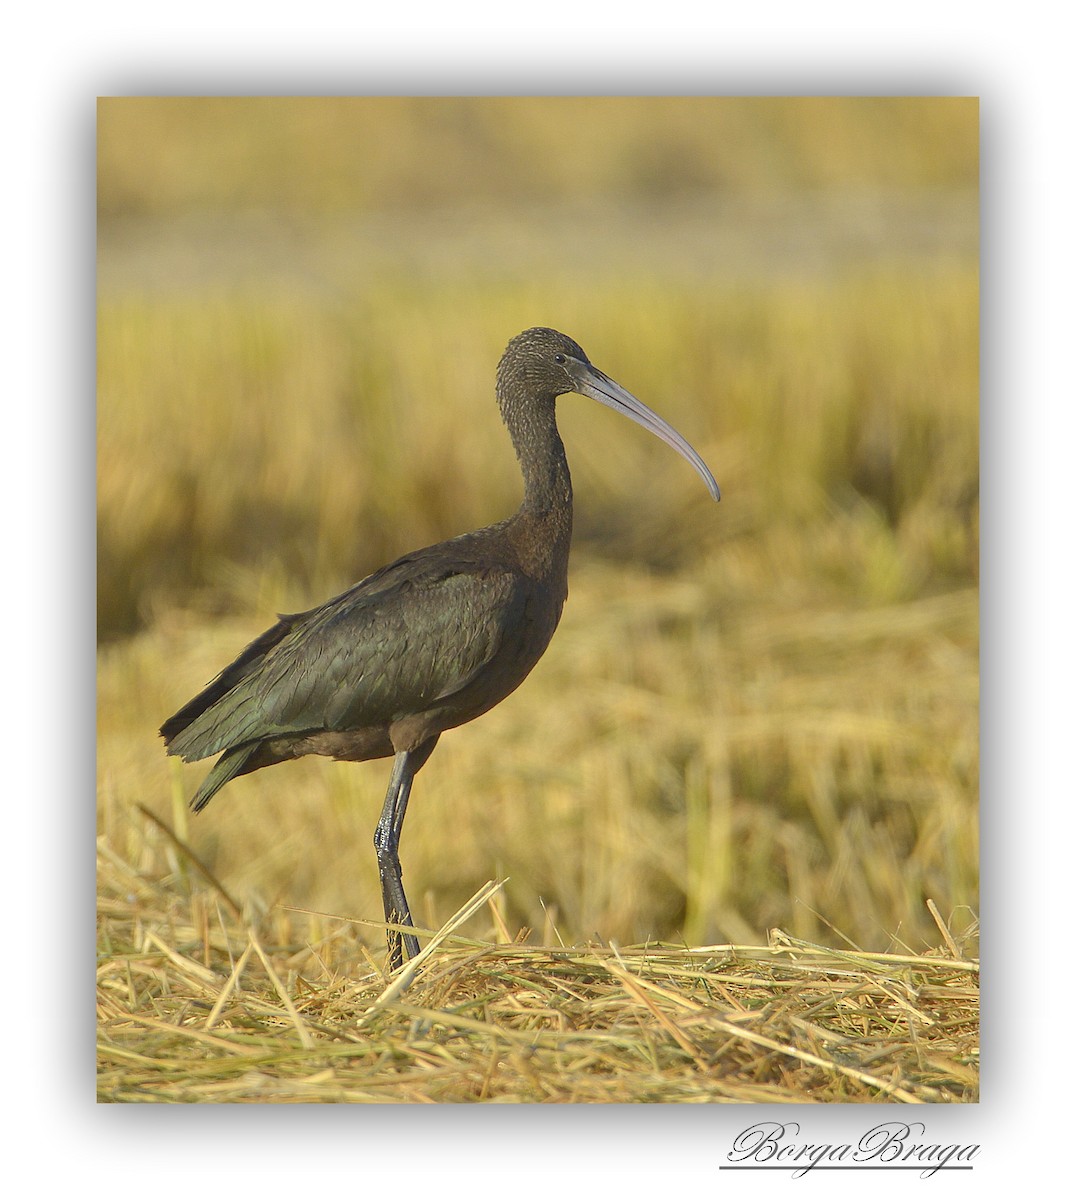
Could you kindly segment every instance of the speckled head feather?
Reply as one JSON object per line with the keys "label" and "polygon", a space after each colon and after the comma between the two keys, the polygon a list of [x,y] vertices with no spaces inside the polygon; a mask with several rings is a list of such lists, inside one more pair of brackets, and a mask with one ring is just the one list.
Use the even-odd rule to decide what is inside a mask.
{"label": "speckled head feather", "polygon": [[497,394],[502,413],[507,422],[512,405],[522,402],[540,403],[574,390],[575,381],[565,368],[567,360],[590,364],[587,355],[573,339],[551,328],[535,327],[524,331],[512,338],[501,357],[497,373]]}

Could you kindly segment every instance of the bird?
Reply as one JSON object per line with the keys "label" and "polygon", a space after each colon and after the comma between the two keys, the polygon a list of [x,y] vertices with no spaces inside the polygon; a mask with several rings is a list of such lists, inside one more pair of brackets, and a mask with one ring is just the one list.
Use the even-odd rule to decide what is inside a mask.
{"label": "bird", "polygon": [[220,755],[189,803],[197,813],[232,779],[310,753],[352,762],[392,757],[390,781],[374,837],[387,931],[388,964],[393,971],[420,951],[402,881],[399,842],[414,778],[429,758],[442,733],[479,717],[515,691],[543,655],[559,622],[566,597],[573,510],[571,477],[556,420],[557,397],[576,392],[626,415],[675,449],[697,471],[715,502],[722,494],[703,459],[674,428],[593,364],[575,340],[551,328],[534,327],[511,338],[496,369],[496,397],[523,475],[524,495],[519,509],[509,519],[404,555],[323,604],[302,613],[284,614],[159,728],[169,754],[190,762]]}

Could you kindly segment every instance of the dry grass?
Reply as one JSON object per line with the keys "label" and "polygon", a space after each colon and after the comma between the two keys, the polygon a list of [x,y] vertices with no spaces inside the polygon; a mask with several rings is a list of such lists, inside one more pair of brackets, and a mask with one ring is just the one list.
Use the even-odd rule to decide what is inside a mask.
{"label": "dry grass", "polygon": [[[978,686],[975,273],[954,269],[900,286],[900,277],[827,281],[803,296],[794,288],[711,297],[697,309],[674,287],[649,289],[653,308],[622,314],[598,360],[691,435],[726,489],[718,509],[674,459],[593,415],[567,409],[563,420],[580,513],[566,615],[548,653],[522,690],[480,721],[445,738],[418,782],[402,850],[417,918],[436,928],[491,873],[507,876],[506,922],[540,928],[547,909],[570,942],[672,940],[758,944],[775,925],[809,941],[834,943],[833,926],[866,950],[919,953],[937,939],[926,898],[948,913],[978,906]],[[451,307],[449,292],[424,298],[437,339],[412,341],[418,302],[354,307],[342,327],[290,303],[200,309],[197,299],[101,307],[100,611],[112,632],[139,631],[102,647],[99,663],[99,829],[122,861],[142,864],[138,804],[171,821],[234,895],[265,910],[280,902],[331,912],[371,915],[381,910],[370,837],[385,784],[384,767],[300,762],[236,782],[186,832],[179,814],[201,771],[164,760],[155,727],[280,611],[300,610],[400,552],[511,512],[519,491],[510,454],[490,407],[488,377],[499,347],[465,318],[480,307],[492,327],[497,305]],[[449,399],[437,365],[455,338],[452,360],[464,367]],[[673,397],[721,397],[708,406],[677,408]],[[518,298],[507,304],[496,323],[514,329]],[[671,381],[654,364],[678,363]]]}
{"label": "dry grass", "polygon": [[[978,903],[978,302],[975,101],[249,102],[148,100],[102,106],[98,445],[101,1086],[104,1099],[660,1099],[967,1100],[975,1097],[974,911]],[[183,808],[202,770],[164,759],[156,727],[274,617],[318,602],[402,552],[508,515],[519,500],[519,477],[491,398],[494,364],[509,335],[540,322],[577,335],[597,362],[684,432],[712,466],[726,497],[714,507],[688,467],[631,424],[567,397],[559,410],[578,500],[569,600],[558,636],[526,685],[484,719],[446,736],[418,781],[401,850],[416,918],[436,930],[492,875],[508,878],[493,908],[473,914],[428,958],[407,991],[365,1015],[387,986],[379,968],[383,931],[343,919],[381,912],[371,840],[387,766],[296,762],[237,781],[195,822]],[[808,228],[815,186],[831,189]]]}
{"label": "dry grass", "polygon": [[[371,833],[385,782],[384,764],[302,763],[241,782],[207,814],[189,822],[184,803],[197,769],[166,763],[143,711],[163,712],[178,663],[207,674],[236,632],[177,618],[102,655],[100,882],[102,1098],[136,1100],[974,1100],[977,998],[967,956],[974,954],[977,869],[974,593],[861,612],[724,610],[719,631],[706,616],[711,585],[702,579],[654,579],[594,565],[576,573],[571,617],[525,691],[444,744],[419,781],[402,849],[417,915],[435,926],[492,866],[513,871],[493,913],[479,913],[426,963],[409,991],[365,1019],[383,988],[381,928],[286,906],[372,917],[380,907]],[[598,944],[554,951],[561,930],[567,942],[684,938],[613,954]],[[525,924],[534,927],[542,947],[491,945]],[[924,902],[936,896],[952,943],[938,955],[939,926]],[[775,923],[794,933],[768,950],[756,947]],[[756,946],[688,950],[720,938]],[[218,884],[208,889],[188,845]],[[179,831],[179,847],[156,821]]]}
{"label": "dry grass", "polygon": [[[182,601],[216,612],[300,608],[343,587],[402,552],[504,517],[520,500],[518,471],[491,397],[494,368],[508,335],[542,320],[576,333],[597,362],[683,431],[710,463],[729,501],[716,510],[690,470],[653,439],[595,406],[567,398],[558,409],[577,490],[576,553],[670,570],[744,549],[756,557],[756,584],[779,567],[783,592],[801,582],[872,602],[898,600],[973,582],[977,567],[978,469],[977,269],[951,263],[923,273],[903,269],[746,289],[614,278],[587,288],[551,284],[541,301],[525,286],[499,293],[454,284],[407,297],[387,285],[333,304],[290,296],[270,283],[260,291],[106,299],[99,305],[99,620],[103,637],[116,637],[153,622],[156,607]],[[624,295],[647,296],[625,308]]]}
{"label": "dry grass", "polygon": [[390,980],[366,954],[347,920],[282,910],[249,922],[232,911],[229,897],[198,887],[181,897],[175,881],[137,874],[103,847],[100,865],[99,1098],[106,1102],[407,1103],[466,1102],[956,1102],[977,1098],[978,966],[939,921],[946,948],[930,955],[876,955],[818,947],[773,931],[769,946],[548,947],[511,941],[488,884],[457,918],[488,900],[497,944],[454,935],[452,920],[421,956]]}
{"label": "dry grass", "polygon": [[150,213],[168,215],[217,206],[263,208],[267,200],[301,220],[317,212],[402,208],[410,212],[447,203],[532,204],[554,199],[638,195],[653,201],[705,189],[924,186],[975,186],[978,176],[978,102],[973,98],[718,98],[646,97],[433,99],[405,97],[272,98],[106,97],[99,102],[99,204],[103,217]]}
{"label": "dry grass", "polygon": [[[540,666],[519,692],[480,721],[447,735],[417,781],[402,851],[418,919],[440,925],[492,870],[506,875],[509,921],[538,928],[549,908],[569,939],[756,941],[775,925],[810,940],[830,940],[829,921],[864,948],[921,950],[936,934],[924,904],[932,896],[944,911],[978,902],[976,596],[970,591],[885,607],[758,605],[749,592],[737,601],[735,558],[686,578],[580,563],[562,626]],[[387,780],[386,763],[336,764],[310,759],[237,781],[187,827],[184,803],[204,769],[164,758],[156,723],[257,631],[251,623],[212,623],[177,613],[144,635],[105,649],[100,656],[99,828],[119,854],[136,865],[144,855],[138,804],[173,823],[229,889],[266,907],[278,902],[371,916],[381,911],[371,838]]]}

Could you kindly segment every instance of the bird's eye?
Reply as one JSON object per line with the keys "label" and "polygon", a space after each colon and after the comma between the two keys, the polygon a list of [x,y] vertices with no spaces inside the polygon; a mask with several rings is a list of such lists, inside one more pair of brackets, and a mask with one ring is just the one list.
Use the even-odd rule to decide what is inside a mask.
{"label": "bird's eye", "polygon": [[560,353],[554,354],[554,361],[559,364],[563,365],[566,361],[565,355]]}

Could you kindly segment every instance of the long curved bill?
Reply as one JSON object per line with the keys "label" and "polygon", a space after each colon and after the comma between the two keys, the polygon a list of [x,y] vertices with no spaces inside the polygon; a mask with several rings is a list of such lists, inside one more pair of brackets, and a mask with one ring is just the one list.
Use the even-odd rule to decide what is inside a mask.
{"label": "long curved bill", "polygon": [[720,489],[704,461],[689,443],[670,425],[625,389],[591,364],[569,357],[566,367],[578,393],[602,403],[627,416],[651,432],[675,450],[692,465],[703,480],[714,501],[720,501]]}

